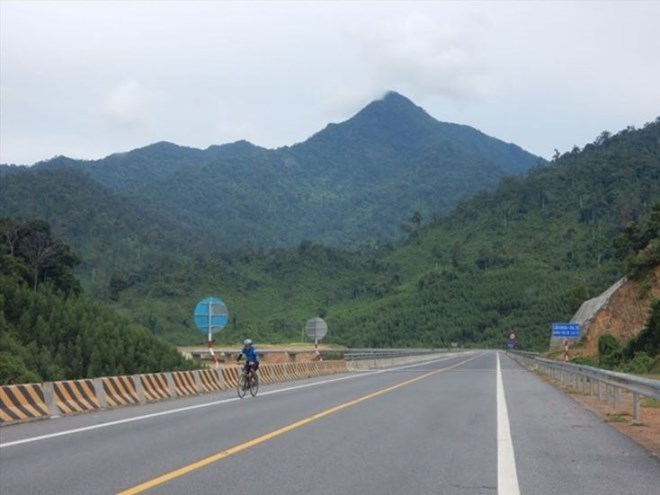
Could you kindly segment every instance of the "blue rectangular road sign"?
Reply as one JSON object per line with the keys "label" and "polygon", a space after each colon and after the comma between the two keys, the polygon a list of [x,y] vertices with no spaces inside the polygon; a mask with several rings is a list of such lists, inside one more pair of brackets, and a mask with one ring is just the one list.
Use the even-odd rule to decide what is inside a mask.
{"label": "blue rectangular road sign", "polygon": [[578,338],[580,335],[580,324],[576,323],[552,323],[552,338],[557,337]]}

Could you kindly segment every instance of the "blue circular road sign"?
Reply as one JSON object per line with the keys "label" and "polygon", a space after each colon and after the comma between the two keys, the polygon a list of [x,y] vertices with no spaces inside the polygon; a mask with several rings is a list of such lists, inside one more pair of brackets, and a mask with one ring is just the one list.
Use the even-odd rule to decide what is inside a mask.
{"label": "blue circular road sign", "polygon": [[226,305],[221,299],[214,297],[208,297],[201,300],[196,306],[194,312],[194,316],[195,324],[202,333],[207,334],[215,333],[223,329],[226,325],[228,321],[228,313]]}

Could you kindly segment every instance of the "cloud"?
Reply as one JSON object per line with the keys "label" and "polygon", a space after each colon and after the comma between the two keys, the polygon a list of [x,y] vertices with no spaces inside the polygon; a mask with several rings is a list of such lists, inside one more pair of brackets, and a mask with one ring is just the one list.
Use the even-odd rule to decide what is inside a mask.
{"label": "cloud", "polygon": [[150,96],[141,83],[135,80],[125,80],[120,83],[110,91],[105,100],[103,107],[103,113],[112,126],[129,130],[133,129],[146,127],[148,123],[148,114],[147,109]]}
{"label": "cloud", "polygon": [[457,101],[468,100],[483,95],[487,88],[487,65],[480,59],[477,49],[478,34],[473,23],[461,24],[442,22],[439,18],[419,13],[413,13],[406,15],[382,20],[360,36],[366,64],[376,73],[376,78],[385,81],[393,87],[402,86],[416,88],[424,92],[426,96],[440,96]]}

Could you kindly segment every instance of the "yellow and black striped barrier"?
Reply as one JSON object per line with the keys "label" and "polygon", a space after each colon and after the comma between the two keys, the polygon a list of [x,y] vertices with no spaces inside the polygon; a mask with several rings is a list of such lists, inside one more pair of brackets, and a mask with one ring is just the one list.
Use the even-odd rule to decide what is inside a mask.
{"label": "yellow and black striped barrier", "polygon": [[37,419],[50,416],[44,396],[42,384],[26,384],[24,385],[8,385],[0,387],[0,425]]}
{"label": "yellow and black striped barrier", "polygon": [[139,404],[139,398],[133,377],[123,376],[118,377],[104,377],[102,380],[102,384],[105,395],[105,399],[108,407],[116,407]]}
{"label": "yellow and black striped barrier", "polygon": [[165,373],[154,373],[152,374],[146,374],[140,375],[140,378],[144,393],[144,396],[147,402],[151,402],[170,398],[175,395],[170,392],[169,384]]}
{"label": "yellow and black striped barrier", "polygon": [[225,367],[221,368],[221,371],[223,379],[229,388],[236,388],[238,385],[239,374],[238,369],[235,365],[230,367]]}
{"label": "yellow and black striped barrier", "polygon": [[199,375],[200,383],[202,391],[207,392],[219,391],[222,390],[227,389],[227,386],[223,386],[223,384],[220,380],[217,371],[209,369],[205,369],[203,370],[199,370]]}
{"label": "yellow and black striped barrier", "polygon": [[[0,426],[19,422],[117,407],[140,404],[161,400],[231,389],[237,387],[240,369],[234,365],[214,370],[210,369],[184,372],[159,373],[50,382],[39,384],[9,385],[0,386]],[[260,370],[265,384],[348,371],[345,361],[307,363],[303,362],[275,364],[263,363]]]}
{"label": "yellow and black striped barrier", "polygon": [[68,414],[79,413],[100,408],[100,404],[97,398],[93,380],[89,379],[73,380],[54,382],[53,387],[55,398],[55,403],[61,414]]}
{"label": "yellow and black striped barrier", "polygon": [[177,397],[197,395],[197,387],[194,375],[190,370],[185,372],[172,372],[172,376],[174,383],[174,387]]}

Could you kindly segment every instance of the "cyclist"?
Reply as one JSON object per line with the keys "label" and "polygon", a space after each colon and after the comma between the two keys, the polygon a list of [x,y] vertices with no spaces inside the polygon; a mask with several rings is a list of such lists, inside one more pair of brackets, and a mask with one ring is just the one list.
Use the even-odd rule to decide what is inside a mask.
{"label": "cyclist", "polygon": [[249,375],[250,380],[252,380],[259,366],[259,362],[256,350],[253,346],[251,339],[245,339],[243,348],[239,353],[237,357],[237,362],[239,362],[244,355],[246,357],[246,361],[244,369]]}

